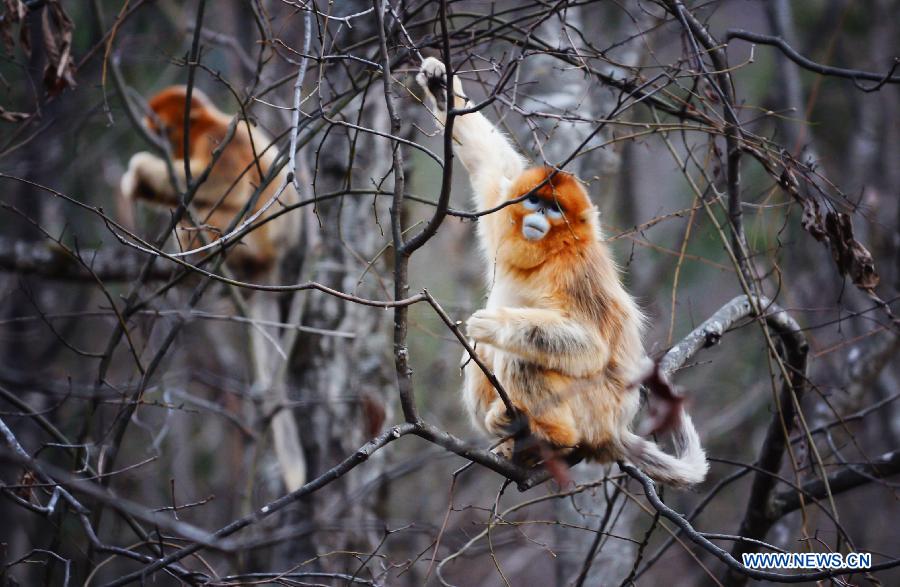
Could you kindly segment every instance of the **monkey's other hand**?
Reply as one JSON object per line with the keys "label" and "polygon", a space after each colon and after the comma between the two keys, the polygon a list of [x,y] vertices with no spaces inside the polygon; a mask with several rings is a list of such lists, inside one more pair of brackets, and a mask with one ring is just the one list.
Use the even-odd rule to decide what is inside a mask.
{"label": "monkey's other hand", "polygon": [[138,174],[138,170],[140,166],[139,161],[140,157],[151,154],[145,152],[141,152],[134,155],[129,162],[128,168],[125,174],[121,177],[120,184],[121,195],[127,199],[134,199],[138,188],[139,181]]}
{"label": "monkey's other hand", "polygon": [[496,342],[497,336],[501,326],[501,319],[497,312],[491,310],[483,309],[474,313],[466,322],[467,335],[476,341],[490,344]]}
{"label": "monkey's other hand", "polygon": [[141,199],[155,199],[157,194],[149,177],[158,176],[167,181],[168,175],[165,163],[162,159],[149,152],[138,152],[131,157],[127,170],[120,180],[120,188],[122,196],[128,200]]}

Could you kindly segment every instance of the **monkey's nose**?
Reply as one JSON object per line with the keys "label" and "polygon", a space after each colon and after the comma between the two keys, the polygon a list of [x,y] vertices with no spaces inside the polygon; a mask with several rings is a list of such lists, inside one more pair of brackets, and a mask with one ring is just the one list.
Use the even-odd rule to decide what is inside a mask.
{"label": "monkey's nose", "polygon": [[549,230],[550,226],[548,221],[542,214],[532,213],[525,217],[523,221],[522,233],[525,238],[532,241],[539,240],[545,236]]}

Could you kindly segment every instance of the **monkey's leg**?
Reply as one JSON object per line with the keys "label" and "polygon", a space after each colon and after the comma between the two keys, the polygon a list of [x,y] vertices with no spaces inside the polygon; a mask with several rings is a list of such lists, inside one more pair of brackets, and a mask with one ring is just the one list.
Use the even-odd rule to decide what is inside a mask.
{"label": "monkey's leg", "polygon": [[560,401],[548,409],[544,409],[536,414],[532,413],[530,429],[533,435],[557,448],[569,451],[579,443],[580,439],[570,405]]}
{"label": "monkey's leg", "polygon": [[559,311],[529,308],[501,308],[493,310],[479,310],[467,322],[467,334],[477,340],[518,355],[536,364],[575,377],[581,377],[601,370],[609,361],[609,346],[600,336],[599,330],[569,317]]}
{"label": "monkey's leg", "polygon": [[[542,394],[535,402],[530,398],[517,407],[528,419],[529,435],[519,436],[504,443],[498,452],[509,458],[514,449],[515,459],[532,465],[541,458],[542,451],[540,442],[547,443],[562,454],[569,453],[580,441],[571,407],[554,396]],[[495,436],[500,438],[516,433],[503,403],[498,400],[492,404],[485,417],[485,427]]]}

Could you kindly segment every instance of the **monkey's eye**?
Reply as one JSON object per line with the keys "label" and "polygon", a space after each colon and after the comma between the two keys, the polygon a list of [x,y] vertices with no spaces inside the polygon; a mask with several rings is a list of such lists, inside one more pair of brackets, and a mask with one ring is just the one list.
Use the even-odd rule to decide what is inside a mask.
{"label": "monkey's eye", "polygon": [[561,205],[556,201],[551,201],[553,202],[548,202],[546,206],[547,214],[550,218],[561,218],[563,215],[563,209]]}
{"label": "monkey's eye", "polygon": [[535,210],[539,208],[543,205],[539,197],[532,195],[527,198],[523,203],[526,208],[530,210]]}

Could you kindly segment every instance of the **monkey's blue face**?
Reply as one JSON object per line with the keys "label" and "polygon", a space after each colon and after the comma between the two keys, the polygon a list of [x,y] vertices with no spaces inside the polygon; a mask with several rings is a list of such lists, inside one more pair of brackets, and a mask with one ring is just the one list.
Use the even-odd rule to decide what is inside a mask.
{"label": "monkey's blue face", "polygon": [[541,198],[536,195],[532,195],[522,202],[525,209],[529,211],[523,218],[522,227],[522,233],[525,238],[530,241],[537,241],[543,239],[549,232],[552,227],[552,221],[563,218],[563,210],[558,201]]}

